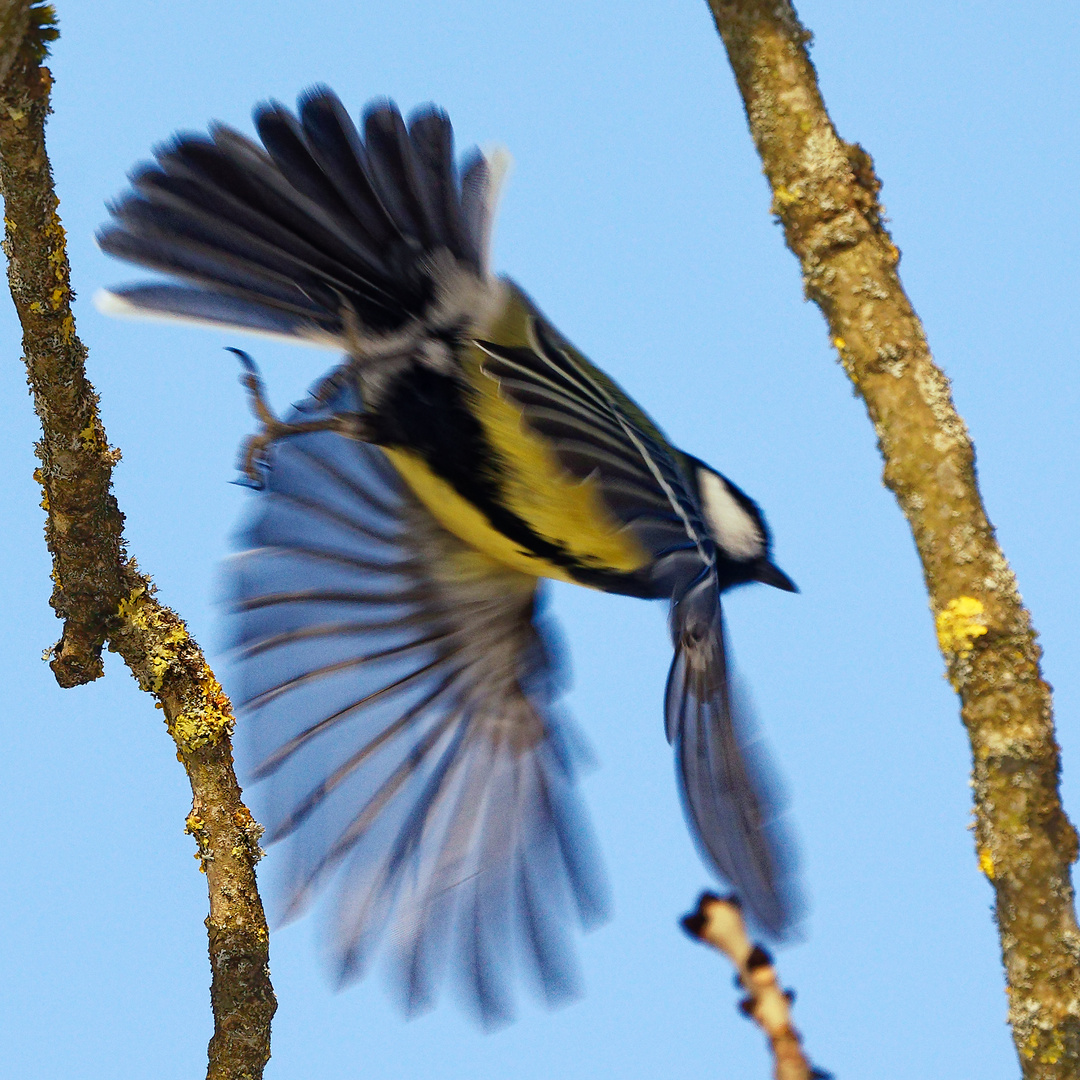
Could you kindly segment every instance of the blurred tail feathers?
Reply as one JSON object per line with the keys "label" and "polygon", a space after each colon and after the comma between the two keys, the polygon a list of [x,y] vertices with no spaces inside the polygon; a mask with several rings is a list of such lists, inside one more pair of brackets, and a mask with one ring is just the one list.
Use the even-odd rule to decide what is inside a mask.
{"label": "blurred tail feathers", "polygon": [[731,884],[755,921],[774,938],[785,937],[798,919],[800,906],[794,883],[794,848],[782,830],[777,797],[761,743],[754,742],[747,708],[740,708],[731,691],[719,591],[714,573],[706,571],[673,601],[670,620],[675,652],[665,695],[666,732],[675,749],[679,786],[695,839],[706,861]]}
{"label": "blurred tail feathers", "polygon": [[377,101],[364,111],[362,135],[334,93],[316,87],[301,96],[297,116],[276,102],[259,106],[254,116],[262,146],[225,125],[213,125],[207,135],[181,134],[156,152],[156,163],[143,165],[132,177],[132,191],[110,207],[113,220],[97,236],[103,251],[187,282],[183,285],[160,283],[125,287],[99,295],[99,306],[110,313],[176,318],[343,347],[352,334],[391,334],[445,306],[448,274],[485,280],[493,215],[508,154],[471,152],[457,170],[450,119],[433,105],[416,110],[406,124],[395,104]]}

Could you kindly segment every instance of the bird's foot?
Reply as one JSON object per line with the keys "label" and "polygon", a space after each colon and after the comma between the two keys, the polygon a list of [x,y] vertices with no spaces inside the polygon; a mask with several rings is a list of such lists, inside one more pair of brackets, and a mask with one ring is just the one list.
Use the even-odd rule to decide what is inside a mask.
{"label": "bird's foot", "polygon": [[260,488],[263,482],[263,468],[267,461],[266,451],[274,443],[283,438],[312,432],[331,431],[360,442],[373,442],[374,438],[369,416],[353,412],[338,413],[316,420],[287,423],[276,416],[266,400],[264,385],[256,365],[250,355],[239,349],[229,348],[239,359],[244,369],[241,381],[248,393],[251,409],[261,426],[259,431],[245,440],[241,451],[239,469],[249,483]]}

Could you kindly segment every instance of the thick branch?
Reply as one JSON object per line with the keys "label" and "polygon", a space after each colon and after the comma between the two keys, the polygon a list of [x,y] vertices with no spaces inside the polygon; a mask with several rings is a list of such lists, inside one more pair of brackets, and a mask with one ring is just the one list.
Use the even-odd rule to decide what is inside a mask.
{"label": "thick branch", "polygon": [[30,4],[25,0],[0,0],[0,86],[5,81],[30,25]]}
{"label": "thick branch", "polygon": [[[47,541],[54,558],[52,605],[66,622],[52,667],[61,686],[75,685],[100,676],[102,642],[121,655],[143,689],[156,698],[191,784],[194,799],[186,830],[194,836],[210,894],[209,937],[215,1029],[209,1050],[208,1080],[258,1080],[269,1057],[270,1024],[276,1004],[268,973],[268,934],[255,876],[260,830],[245,807],[233,769],[230,741],[233,719],[229,701],[181,619],[156,601],[150,581],[123,557],[122,516],[110,491],[111,468],[120,455],[109,448],[97,409],[97,397],[85,374],[86,351],[74,332],[67,256],[43,137],[52,76],[40,63],[54,30],[42,22],[43,8],[24,5],[29,32],[16,52],[0,94],[0,184],[3,192],[10,287],[22,325],[27,375],[44,435],[37,449],[42,465],[35,475],[43,483]],[[0,63],[7,52],[0,41]]]}
{"label": "thick branch", "polygon": [[110,634],[109,649],[120,654],[142,688],[156,698],[192,787],[193,803],[185,828],[196,840],[201,869],[207,876],[210,904],[207,924],[212,975],[211,998],[216,1027],[209,1048],[208,1080],[258,1080],[270,1053],[270,1022],[277,1006],[268,971],[268,931],[255,877],[255,864],[262,855],[258,842],[262,832],[245,805],[233,768],[230,737],[234,722],[230,702],[182,620],[154,597],[152,584],[131,562],[123,569],[125,596]]}
{"label": "thick branch", "polygon": [[807,295],[821,308],[842,364],[868,408],[885,462],[884,477],[910,524],[922,564],[949,679],[959,694],[973,752],[978,862],[994,888],[1013,1032],[1025,1078],[1071,1077],[1080,1058],[1080,946],[1069,867],[1077,859],[1077,835],[1062,810],[1058,792],[1059,754],[1054,735],[1050,689],[1041,677],[1035,633],[985,512],[977,485],[972,444],[952,401],[948,380],[933,361],[921,325],[896,274],[899,254],[882,222],[878,182],[868,153],[839,138],[825,109],[805,46],[810,38],[787,0],[708,0],[738,83],[788,246],[800,261]]}
{"label": "thick branch", "polygon": [[[69,687],[90,681],[102,675],[101,651],[108,621],[121,599],[122,516],[110,491],[112,467],[120,456],[108,445],[97,411],[98,398],[85,375],[86,349],[76,335],[70,305],[72,298],[65,242],[44,144],[44,123],[49,110],[51,79],[48,69],[38,65],[44,51],[31,32],[9,64],[10,76],[0,92],[0,188],[4,193],[5,241],[10,289],[23,329],[24,360],[43,434],[35,450],[42,465],[35,475],[44,488],[43,506],[48,512],[45,538],[53,557],[53,591],[50,603],[65,623],[61,639],[54,648],[53,671],[61,686]],[[23,3],[21,28],[25,29],[42,10]],[[6,23],[17,24],[17,12],[8,9]],[[0,52],[10,55],[10,40]]]}

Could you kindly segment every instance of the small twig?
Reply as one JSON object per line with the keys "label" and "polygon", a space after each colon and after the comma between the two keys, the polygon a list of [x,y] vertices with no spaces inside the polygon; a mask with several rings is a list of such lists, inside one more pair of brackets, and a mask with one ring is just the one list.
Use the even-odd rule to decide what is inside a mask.
{"label": "small twig", "polygon": [[740,1003],[740,1010],[760,1027],[769,1041],[774,1057],[774,1080],[826,1080],[830,1074],[814,1068],[803,1053],[800,1036],[791,1019],[792,993],[781,988],[778,974],[771,956],[762,946],[752,944],[746,932],[740,905],[735,897],[720,898],[710,893],[702,893],[696,910],[681,919],[681,925],[690,936],[723,952],[735,966],[740,984],[748,994]]}
{"label": "small twig", "polygon": [[54,560],[52,605],[66,623],[51,666],[60,686],[74,686],[102,675],[102,643],[120,654],[143,689],[155,697],[190,781],[194,799],[186,829],[196,840],[201,869],[206,873],[210,898],[208,928],[215,1028],[208,1055],[208,1080],[258,1080],[269,1057],[270,1024],[276,1005],[268,970],[268,932],[255,876],[261,830],[244,805],[233,768],[230,740],[233,720],[230,702],[180,617],[154,599],[152,582],[125,558],[121,514],[111,493],[111,470],[120,455],[108,445],[97,409],[97,397],[85,374],[86,350],[75,334],[65,243],[44,138],[52,75],[40,64],[55,33],[51,9],[24,3],[21,15],[0,4],[0,28],[21,26],[26,35],[16,49],[0,40],[0,70],[7,58],[9,76],[0,89],[0,180],[5,206],[5,247],[11,291],[22,325],[27,373],[43,434],[37,448],[47,521],[46,538]]}
{"label": "small twig", "polygon": [[708,0],[728,54],[788,246],[800,261],[806,293],[822,310],[842,366],[868,409],[885,463],[884,478],[908,520],[918,550],[948,676],[958,694],[972,749],[978,865],[993,885],[1014,1040],[1026,1080],[1074,1078],[1080,1055],[1080,943],[1070,871],[1078,852],[1077,835],[1062,809],[1058,788],[1060,761],[1054,730],[1050,687],[1043,681],[1036,635],[984,507],[977,484],[973,444],[952,400],[948,379],[934,362],[923,329],[897,274],[900,255],[887,230],[872,159],[860,146],[841,141],[828,115],[806,47],[810,37],[787,0]]}

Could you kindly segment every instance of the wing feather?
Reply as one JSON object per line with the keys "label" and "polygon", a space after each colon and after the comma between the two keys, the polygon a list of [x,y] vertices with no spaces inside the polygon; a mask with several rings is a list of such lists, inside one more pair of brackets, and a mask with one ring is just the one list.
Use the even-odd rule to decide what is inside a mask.
{"label": "wing feather", "polygon": [[116,289],[111,307],[114,313],[147,313],[312,340],[347,342],[358,324],[366,333],[395,332],[428,314],[450,265],[484,278],[491,211],[489,168],[472,161],[463,187],[454,160],[451,128],[445,115],[430,107],[415,114],[409,128],[392,102],[375,102],[365,112],[363,139],[338,99],[327,88],[315,88],[301,97],[297,116],[273,101],[259,106],[254,117],[263,146],[223,124],[212,125],[207,135],[182,134],[157,150],[155,163],[142,166],[132,178],[132,192],[110,207],[113,217],[97,238],[105,251],[181,281]]}
{"label": "wing feather", "polygon": [[[560,1001],[577,985],[567,925],[595,921],[604,911],[603,889],[574,787],[572,741],[556,705],[555,655],[537,608],[536,579],[486,563],[438,525],[398,479],[378,449],[319,431],[273,445],[255,511],[229,568],[229,627],[245,750],[258,785],[253,794],[270,839],[288,844],[280,907],[285,917],[297,916],[331,881],[336,884],[330,946],[341,978],[363,974],[381,941],[392,940],[391,960],[406,1007],[413,1012],[431,1003],[445,963],[485,1024],[499,1023],[510,1016],[514,967],[535,973],[547,999]],[[346,381],[331,382],[297,414],[304,419],[360,407]]]}
{"label": "wing feather", "polygon": [[515,298],[529,312],[530,345],[508,345],[478,340],[483,374],[497,381],[502,394],[520,409],[525,423],[547,441],[568,473],[576,478],[598,477],[600,491],[616,520],[627,526],[655,557],[653,575],[658,595],[665,593],[693,562],[685,553],[697,553],[698,568],[711,559],[711,547],[692,485],[671,445],[620,389],[559,337],[557,332],[515,286]]}

